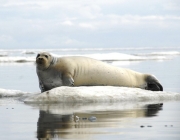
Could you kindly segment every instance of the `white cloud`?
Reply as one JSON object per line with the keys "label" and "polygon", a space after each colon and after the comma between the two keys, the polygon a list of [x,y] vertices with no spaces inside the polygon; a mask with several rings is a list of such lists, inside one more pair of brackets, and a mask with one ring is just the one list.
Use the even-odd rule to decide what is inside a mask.
{"label": "white cloud", "polygon": [[[166,38],[171,37],[169,33],[174,34],[180,35],[176,30],[180,30],[180,13],[177,12],[177,6],[180,2],[176,0],[153,0],[149,1],[137,0],[138,1],[130,0],[81,0],[32,0],[11,0],[5,1],[6,0],[0,2],[0,26],[4,28],[0,28],[0,41],[9,47],[14,46],[53,46],[55,47],[73,45],[79,46],[86,45],[91,45],[90,43],[95,43],[103,46],[103,39],[107,36],[121,36],[128,33],[135,34],[134,38],[138,37],[139,33],[159,32],[159,37],[163,34]],[[119,44],[119,39],[112,38],[114,43]],[[166,44],[164,41],[161,45]],[[166,34],[162,33],[166,30]],[[134,45],[133,43],[128,46]]]}
{"label": "white cloud", "polygon": [[180,1],[178,0],[167,0],[169,1],[163,4],[163,5],[165,9],[170,10],[178,10],[179,12],[180,8]]}
{"label": "white cloud", "polygon": [[74,25],[72,21],[68,20],[65,21],[60,24],[70,26]]}
{"label": "white cloud", "polygon": [[89,30],[95,29],[95,26],[93,24],[89,23],[81,23],[78,25],[82,28],[91,29]]}
{"label": "white cloud", "polygon": [[151,25],[159,25],[159,23],[169,24],[170,23],[173,21],[180,22],[180,16],[175,16],[171,15],[173,16],[167,15],[169,16],[155,15],[142,16],[138,15],[125,15],[121,16],[117,15],[108,15],[108,17],[110,20],[111,21],[115,21],[111,23],[119,24],[124,25],[122,24],[129,26],[127,25],[134,26],[132,25],[141,26],[142,24]]}
{"label": "white cloud", "polygon": [[104,15],[94,20],[88,20],[85,22],[80,22],[79,25],[81,28],[85,28],[91,30],[102,30],[116,29],[114,30],[121,29],[130,29],[134,28],[138,29],[144,27],[148,28],[152,28],[157,29],[157,28],[161,29],[168,28],[172,29],[173,28],[180,27],[177,23],[180,23],[180,16],[170,16],[152,15],[145,16],[135,15],[122,15],[124,16],[116,15]]}

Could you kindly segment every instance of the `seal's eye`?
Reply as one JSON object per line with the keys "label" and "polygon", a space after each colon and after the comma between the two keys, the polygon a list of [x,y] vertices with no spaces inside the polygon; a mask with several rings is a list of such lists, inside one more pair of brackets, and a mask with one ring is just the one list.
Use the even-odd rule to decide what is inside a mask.
{"label": "seal's eye", "polygon": [[37,59],[40,55],[39,53],[36,58]]}
{"label": "seal's eye", "polygon": [[46,58],[48,58],[48,55],[45,55]]}

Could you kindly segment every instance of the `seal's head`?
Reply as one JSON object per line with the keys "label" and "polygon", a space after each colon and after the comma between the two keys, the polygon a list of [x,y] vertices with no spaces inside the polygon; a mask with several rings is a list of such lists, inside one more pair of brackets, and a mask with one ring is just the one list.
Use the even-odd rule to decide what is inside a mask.
{"label": "seal's head", "polygon": [[46,52],[42,52],[42,53],[37,54],[36,60],[36,64],[38,69],[44,70],[48,68],[49,68],[49,67],[51,64],[53,60],[53,58],[51,54]]}

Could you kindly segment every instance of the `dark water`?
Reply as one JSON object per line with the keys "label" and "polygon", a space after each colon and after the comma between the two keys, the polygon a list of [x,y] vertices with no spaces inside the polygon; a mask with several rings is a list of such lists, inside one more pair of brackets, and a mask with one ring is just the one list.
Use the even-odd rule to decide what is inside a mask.
{"label": "dark water", "polygon": [[[23,102],[19,102],[11,98],[1,98],[0,107],[0,139],[4,139],[8,140],[15,139],[21,140],[43,139],[41,140],[50,139],[82,139],[103,140],[136,139],[153,140],[151,139],[162,140],[180,140],[180,101],[165,101],[161,107],[158,103],[154,105],[148,105],[152,103],[144,102],[128,102],[112,104],[46,104],[24,104]],[[179,80],[180,74],[180,57],[177,56],[170,60],[160,61],[151,60],[147,61],[124,62],[117,66],[126,67],[141,72],[154,74],[159,79],[163,86],[165,91],[180,92]],[[15,64],[7,63],[0,63],[0,88],[11,89],[16,89],[29,92],[39,92],[38,81],[35,70],[35,65],[32,63]]]}

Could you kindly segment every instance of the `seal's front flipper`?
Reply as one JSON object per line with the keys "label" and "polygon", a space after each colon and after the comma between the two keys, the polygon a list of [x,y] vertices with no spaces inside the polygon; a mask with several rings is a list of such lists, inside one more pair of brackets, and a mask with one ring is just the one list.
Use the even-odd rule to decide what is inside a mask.
{"label": "seal's front flipper", "polygon": [[147,90],[156,91],[163,91],[163,88],[159,81],[154,77],[155,76],[150,75],[146,78],[147,86],[145,89]]}
{"label": "seal's front flipper", "polygon": [[39,88],[41,89],[41,93],[45,91],[46,91],[44,86],[43,85],[41,81],[39,81]]}
{"label": "seal's front flipper", "polygon": [[73,78],[69,75],[65,75],[62,77],[63,85],[64,86],[74,86],[74,82]]}

